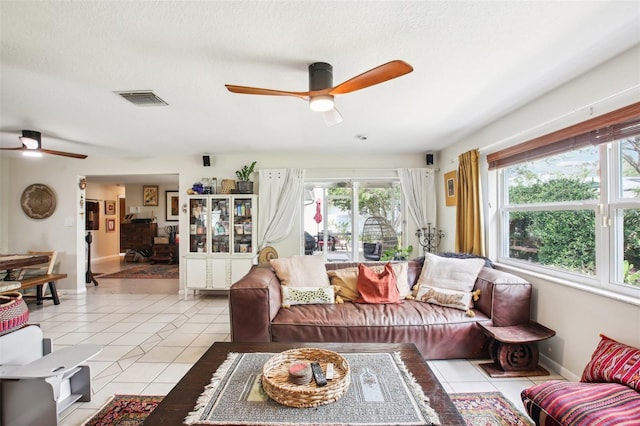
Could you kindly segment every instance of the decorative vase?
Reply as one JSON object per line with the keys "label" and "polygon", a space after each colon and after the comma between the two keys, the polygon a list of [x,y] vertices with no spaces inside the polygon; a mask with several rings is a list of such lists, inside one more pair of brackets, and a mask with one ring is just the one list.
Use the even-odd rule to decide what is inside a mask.
{"label": "decorative vase", "polygon": [[237,192],[243,194],[252,194],[253,192],[253,181],[238,181],[237,184]]}
{"label": "decorative vase", "polygon": [[27,322],[29,317],[28,307],[22,297],[22,294],[18,292],[8,292],[6,293],[0,294],[0,334],[3,334],[21,326]]}

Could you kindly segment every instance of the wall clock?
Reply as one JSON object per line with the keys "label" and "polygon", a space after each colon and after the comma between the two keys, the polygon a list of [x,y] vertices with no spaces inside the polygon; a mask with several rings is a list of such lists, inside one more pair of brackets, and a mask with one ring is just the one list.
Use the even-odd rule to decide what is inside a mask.
{"label": "wall clock", "polygon": [[43,184],[32,184],[23,191],[21,198],[21,206],[25,214],[29,217],[35,219],[44,219],[50,217],[56,209],[56,197],[51,188]]}

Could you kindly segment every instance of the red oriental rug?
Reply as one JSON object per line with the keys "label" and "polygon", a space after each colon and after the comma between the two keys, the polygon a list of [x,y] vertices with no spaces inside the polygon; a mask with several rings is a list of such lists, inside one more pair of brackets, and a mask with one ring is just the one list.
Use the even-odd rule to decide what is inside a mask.
{"label": "red oriental rug", "polygon": [[141,425],[147,417],[158,405],[165,396],[116,395],[90,419],[81,426],[137,426]]}
{"label": "red oriental rug", "polygon": [[130,267],[114,273],[102,275],[101,274],[100,279],[113,279],[117,278],[122,279],[179,279],[179,264],[142,264],[144,265]]}
{"label": "red oriental rug", "polygon": [[534,424],[527,416],[520,411],[506,398],[499,392],[490,392],[486,393],[461,393],[449,394],[450,398],[465,420],[467,426],[533,426]]}

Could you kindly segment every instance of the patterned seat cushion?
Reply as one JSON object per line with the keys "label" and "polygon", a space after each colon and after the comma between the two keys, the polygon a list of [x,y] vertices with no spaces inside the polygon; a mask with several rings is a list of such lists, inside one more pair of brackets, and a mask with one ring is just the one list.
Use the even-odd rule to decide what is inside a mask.
{"label": "patterned seat cushion", "polygon": [[526,410],[537,426],[553,426],[562,425],[583,426],[596,424],[601,426],[616,425],[633,425],[640,424],[640,393],[624,385],[613,383],[579,383],[563,381],[549,381],[529,388],[522,391],[521,397]]}

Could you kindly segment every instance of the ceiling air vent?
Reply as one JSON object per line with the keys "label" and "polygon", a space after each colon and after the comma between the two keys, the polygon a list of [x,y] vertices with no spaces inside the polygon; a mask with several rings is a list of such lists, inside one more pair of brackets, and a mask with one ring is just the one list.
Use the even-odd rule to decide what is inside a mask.
{"label": "ceiling air vent", "polygon": [[134,104],[138,106],[163,106],[169,104],[156,95],[151,91],[127,91],[125,92],[114,92],[123,98]]}

